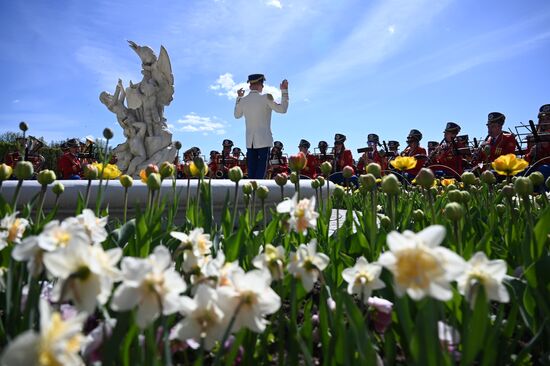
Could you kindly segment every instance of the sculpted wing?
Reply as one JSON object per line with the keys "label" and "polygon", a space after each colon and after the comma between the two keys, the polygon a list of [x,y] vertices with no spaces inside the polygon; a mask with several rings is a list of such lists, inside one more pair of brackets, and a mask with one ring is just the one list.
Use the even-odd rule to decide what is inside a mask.
{"label": "sculpted wing", "polygon": [[155,80],[159,86],[159,91],[157,97],[157,102],[165,106],[169,105],[173,99],[174,89],[174,79],[171,66],[170,60],[167,51],[162,45],[157,62],[154,65],[152,69],[152,75]]}

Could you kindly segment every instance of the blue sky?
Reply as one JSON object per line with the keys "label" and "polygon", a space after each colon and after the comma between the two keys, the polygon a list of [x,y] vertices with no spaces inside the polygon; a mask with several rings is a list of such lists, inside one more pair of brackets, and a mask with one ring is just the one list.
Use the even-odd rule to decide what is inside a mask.
{"label": "blue sky", "polygon": [[122,142],[122,131],[115,118],[97,99],[101,91],[113,92],[119,77],[126,84],[141,80],[139,58],[128,46],[126,40],[150,46],[157,52],[163,44],[171,59],[175,83],[174,101],[164,110],[175,140],[181,140],[184,149],[198,145],[204,153],[219,148],[224,137],[244,148],[244,120],[234,120],[233,113],[236,91],[251,73],[265,73],[269,91],[277,92],[280,81],[286,77],[290,84],[290,106],[287,115],[274,114],[272,124],[275,139],[283,141],[286,153],[295,153],[300,138],[308,139],[315,147],[319,140],[327,140],[331,146],[335,132],[348,135],[347,147],[354,149],[365,146],[367,134],[376,133],[384,140],[397,139],[403,145],[409,130],[415,127],[424,133],[423,145],[429,140],[440,141],[446,121],[456,121],[470,137],[484,138],[487,134],[485,124],[488,112],[499,111],[507,116],[505,128],[536,118],[539,106],[550,102],[550,0],[213,0],[165,1],[26,1],[2,1],[0,5],[0,58],[3,86],[0,90],[0,132],[17,130],[19,121],[27,121],[32,135],[43,136],[47,141],[89,136],[99,137],[104,127],[111,127],[115,133],[115,142]]}

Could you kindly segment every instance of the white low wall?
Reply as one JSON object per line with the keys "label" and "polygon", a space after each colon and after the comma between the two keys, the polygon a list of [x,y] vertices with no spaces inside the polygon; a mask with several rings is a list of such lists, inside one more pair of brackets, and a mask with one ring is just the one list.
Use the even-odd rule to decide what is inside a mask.
{"label": "white low wall", "polygon": [[[62,218],[74,215],[79,193],[85,197],[88,181],[80,180],[64,180],[62,182],[66,189],[59,199],[58,217]],[[124,201],[124,189],[117,180],[111,180],[104,189],[102,209],[108,206],[110,216],[122,217]],[[214,217],[218,221],[227,194],[231,205],[234,194],[235,184],[229,180],[211,180]],[[146,184],[136,179],[133,186],[128,191],[128,216],[132,215],[137,207],[144,209],[146,205],[148,190]],[[30,180],[23,183],[18,202],[19,207],[31,201],[39,193],[41,185],[36,181]],[[268,187],[269,192],[265,207],[273,207],[280,202],[280,187],[272,180],[256,180],[258,184]],[[179,212],[184,213],[186,206],[187,180],[176,180],[176,192],[179,196]],[[2,189],[0,193],[7,202],[11,203],[16,189],[17,181],[3,181]],[[315,195],[315,191],[311,186],[311,180],[300,180],[301,197],[309,198]],[[171,181],[164,181],[161,188],[162,199],[166,198],[169,202],[173,202],[173,187]],[[55,205],[55,196],[49,186],[47,191],[44,204],[44,210],[47,214]],[[99,181],[92,181],[88,208],[95,208]],[[295,192],[294,184],[288,182],[284,188],[284,197],[292,197]],[[244,179],[239,182],[239,191],[238,195],[239,209],[243,209],[242,186],[249,181]],[[190,198],[195,198],[198,180],[190,180]],[[326,201],[326,184],[323,188],[323,197]],[[258,210],[260,207],[260,202],[258,198],[255,203]],[[333,183],[328,187],[332,190]]]}

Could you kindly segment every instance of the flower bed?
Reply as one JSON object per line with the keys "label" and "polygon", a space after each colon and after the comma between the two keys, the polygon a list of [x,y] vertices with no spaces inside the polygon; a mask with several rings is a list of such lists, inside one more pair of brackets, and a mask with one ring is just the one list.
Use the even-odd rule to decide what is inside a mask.
{"label": "flower bed", "polygon": [[[174,224],[179,200],[169,200],[159,194],[160,180],[174,177],[144,175],[149,195],[142,212],[119,218],[110,216],[100,197],[89,203],[85,193],[77,200],[73,216],[56,221],[56,209],[43,211],[44,192],[52,185],[59,196],[63,190],[46,176],[39,180],[42,188],[33,201],[0,198],[1,311],[0,342],[2,365],[94,364],[114,365],[155,364],[266,364],[415,364],[419,365],[486,364],[543,364],[549,362],[550,327],[549,256],[550,207],[539,176],[511,178],[499,183],[491,173],[480,178],[463,174],[462,181],[439,182],[424,173],[418,175],[418,185],[403,185],[395,175],[360,177],[357,191],[339,187],[328,194],[325,181],[314,180],[315,195],[301,198],[299,191],[276,205],[264,204],[269,190],[252,182],[243,183],[237,173],[218,222],[212,218],[212,189],[199,170],[199,181],[186,203],[183,225]],[[329,230],[329,219],[340,209],[346,210],[335,231]]]}

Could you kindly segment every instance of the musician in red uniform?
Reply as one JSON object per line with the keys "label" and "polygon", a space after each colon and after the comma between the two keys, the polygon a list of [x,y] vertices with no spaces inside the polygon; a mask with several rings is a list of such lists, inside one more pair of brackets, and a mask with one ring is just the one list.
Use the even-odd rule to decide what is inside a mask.
{"label": "musician in red uniform", "polygon": [[532,164],[536,164],[536,168],[540,168],[544,165],[548,167],[541,168],[546,176],[550,171],[550,104],[546,104],[540,107],[538,117],[538,122],[536,130],[538,139],[536,142],[534,136],[529,136],[530,143],[528,146],[528,152],[524,158]]}
{"label": "musician in red uniform", "polygon": [[318,146],[319,154],[317,154],[317,157],[319,165],[327,161],[332,163],[333,157],[333,155],[327,153],[328,149],[328,144],[326,141],[323,140],[319,141]]}
{"label": "musician in red uniform", "polygon": [[218,170],[218,163],[220,154],[218,151],[212,150],[210,152],[208,166],[208,173],[209,177],[214,178],[216,177],[216,173]]}
{"label": "musician in red uniform", "polygon": [[381,152],[377,150],[381,145],[379,141],[379,136],[376,134],[368,134],[367,140],[368,148],[373,149],[370,151],[364,152],[362,156],[361,156],[357,165],[357,174],[361,174],[365,172],[365,169],[367,165],[374,162],[380,165],[382,171],[387,170],[388,166],[388,162],[385,155],[385,151]]}
{"label": "musician in red uniform", "polygon": [[419,130],[415,129],[411,129],[407,138],[407,146],[400,155],[403,156],[417,157],[416,167],[405,172],[415,177],[419,170],[423,167],[425,160],[427,156],[424,148],[420,146],[420,142],[422,138],[422,134]]}
{"label": "musician in red uniform", "polygon": [[304,153],[306,157],[307,161],[306,167],[299,173],[312,179],[315,179],[317,175],[317,168],[318,164],[317,160],[315,156],[308,151],[311,145],[310,142],[302,138],[298,146],[300,152]]}
{"label": "musician in red uniform", "polygon": [[[442,170],[444,174],[455,176],[456,174],[461,175],[463,172],[463,164],[462,157],[459,152],[460,148],[465,147],[463,142],[457,140],[456,138],[461,129],[461,127],[456,123],[452,122],[448,122],[444,131],[444,138],[442,143],[438,145],[430,155],[432,161],[428,161],[426,165],[433,163],[443,167],[434,167],[435,170]],[[443,166],[447,168],[446,170]]]}
{"label": "musician in red uniform", "polygon": [[477,163],[483,162],[484,163],[490,163],[500,156],[512,153],[515,153],[517,143],[514,135],[503,130],[503,125],[505,121],[505,115],[499,112],[493,112],[488,114],[488,120],[487,124],[488,132],[488,138],[481,144]]}
{"label": "musician in red uniform", "polygon": [[345,147],[344,143],[346,140],[346,136],[342,134],[337,133],[335,135],[333,151],[334,158],[333,167],[333,172],[341,172],[345,166],[349,166],[354,167],[354,162],[352,152]]}
{"label": "musician in red uniform", "polygon": [[398,141],[393,140],[389,140],[391,141],[388,141],[388,148],[389,152],[392,152],[394,156],[398,156],[399,154],[398,150],[400,145]]}
{"label": "musician in red uniform", "polygon": [[69,140],[65,144],[67,151],[58,159],[58,169],[63,180],[64,179],[81,179],[82,169],[81,163],[78,157],[80,146],[80,142],[74,138]]}
{"label": "musician in red uniform", "polygon": [[267,179],[272,179],[278,174],[283,173],[288,174],[289,172],[288,160],[286,156],[283,156],[282,152],[284,148],[283,142],[279,141],[275,141],[273,146],[271,150],[268,162]]}

